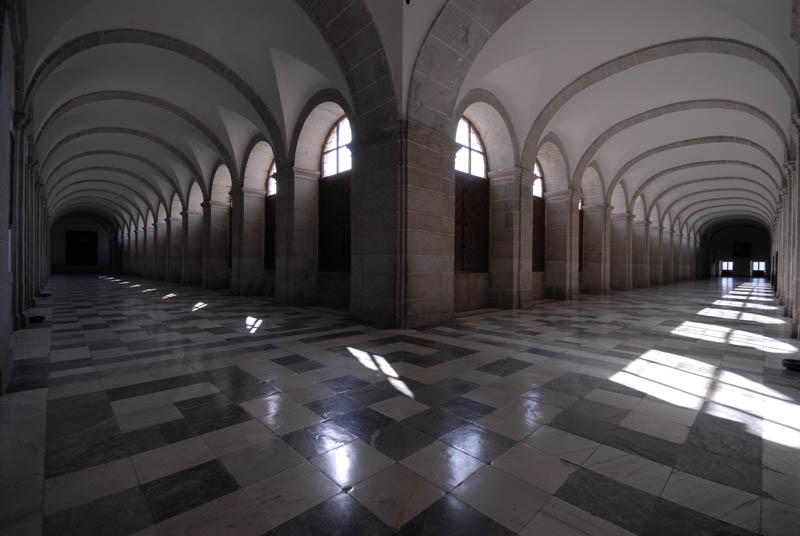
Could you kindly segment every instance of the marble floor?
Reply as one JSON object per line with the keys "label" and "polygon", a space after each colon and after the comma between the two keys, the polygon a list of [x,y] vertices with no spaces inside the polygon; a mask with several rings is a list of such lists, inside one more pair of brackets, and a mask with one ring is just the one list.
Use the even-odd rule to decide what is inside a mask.
{"label": "marble floor", "polygon": [[798,355],[798,341],[787,338],[789,326],[764,281],[719,279],[563,301],[542,301],[529,311],[486,310],[460,316],[449,324],[416,330],[379,330],[324,309],[275,306],[266,299],[179,287],[147,280],[73,276],[53,277],[38,310],[47,321],[15,335],[14,367],[7,395],[0,397],[0,534],[277,534],[445,534],[449,535],[698,534],[798,534],[800,523],[800,374],[782,370],[781,359]]}

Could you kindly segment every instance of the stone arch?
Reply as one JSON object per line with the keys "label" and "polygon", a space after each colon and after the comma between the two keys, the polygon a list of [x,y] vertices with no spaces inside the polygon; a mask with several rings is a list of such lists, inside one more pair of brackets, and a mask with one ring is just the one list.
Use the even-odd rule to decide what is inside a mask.
{"label": "stone arch", "polygon": [[451,138],[455,139],[455,128],[461,116],[466,117],[479,132],[486,152],[487,160],[487,170],[498,171],[514,167],[518,161],[518,151],[512,126],[506,111],[498,99],[488,91],[475,89],[469,92],[456,109],[454,124],[450,132]]}
{"label": "stone arch", "polygon": [[202,213],[202,204],[204,200],[204,195],[200,185],[200,180],[194,180],[189,189],[187,196],[187,211],[197,213]]}
{"label": "stone arch", "polygon": [[[83,137],[95,134],[124,134],[143,138],[163,147],[177,157],[191,172],[194,176],[199,177],[201,173],[195,164],[178,148],[162,138],[140,130],[121,127],[96,127],[79,131],[66,136],[58,141],[47,153],[42,161],[42,168],[44,168],[51,157],[58,149],[70,142]],[[177,181],[169,177],[171,183],[176,191],[181,192],[181,189]]]}
{"label": "stone arch", "polygon": [[[298,4],[308,15],[328,42],[332,51],[339,61],[343,72],[348,74],[347,79],[351,94],[359,97],[354,99],[354,114],[347,113],[353,124],[353,131],[366,138],[383,136],[383,126],[395,123],[398,118],[398,101],[386,52],[370,11],[363,0],[351,1],[344,10],[331,9],[330,2],[309,2],[305,0],[296,0]],[[278,159],[279,170],[283,165],[283,159]],[[278,153],[282,151],[281,147],[274,145]],[[293,148],[289,154],[290,160],[295,152]]]}
{"label": "stone arch", "polygon": [[[320,161],[324,144],[332,128],[342,116],[352,117],[352,111],[341,93],[335,90],[323,90],[314,95],[306,104],[300,114],[294,129],[290,150],[289,161],[295,167],[313,172],[320,172]],[[358,134],[351,120],[353,131],[353,140],[356,141]],[[354,151],[353,165],[357,166],[357,159]]]}
{"label": "stone arch", "polygon": [[181,201],[180,197],[177,192],[173,192],[172,199],[170,204],[170,208],[167,215],[170,218],[180,218],[183,210],[183,205]]}
{"label": "stone arch", "polygon": [[242,183],[243,187],[249,190],[257,191],[266,193],[266,182],[270,167],[275,158],[272,147],[263,137],[259,135],[254,138],[250,143],[246,152],[242,167],[243,171]]}
{"label": "stone arch", "polygon": [[[45,190],[48,195],[56,190],[57,186],[66,179],[82,173],[98,171],[101,172],[112,172],[124,175],[143,185],[145,190],[149,190],[156,194],[157,198],[163,202],[167,202],[161,191],[157,188],[144,177],[137,174],[121,168],[106,166],[91,166],[76,170],[61,176],[58,179],[51,182],[46,182]],[[118,184],[112,180],[108,182]]]}
{"label": "stone arch", "polygon": [[[564,147],[557,135],[551,132],[543,139],[537,151],[535,160],[539,160],[544,176],[544,187],[545,191],[554,192],[562,191],[569,188],[570,180],[570,170]],[[533,169],[533,163],[528,168]]]}
{"label": "stone arch", "polygon": [[158,205],[158,209],[156,223],[161,225],[168,216],[167,209],[165,204],[160,202]]}
{"label": "stone arch", "polygon": [[582,192],[582,197],[584,206],[601,205],[605,203],[604,189],[602,177],[598,166],[594,163],[586,169],[580,182],[580,188],[576,188]]}
{"label": "stone arch", "polygon": [[609,202],[612,208],[612,214],[624,214],[630,212],[630,205],[628,199],[627,187],[624,181],[618,183],[612,192]]}
{"label": "stone arch", "polygon": [[237,169],[235,161],[230,152],[222,142],[206,124],[186,110],[170,102],[160,98],[135,92],[118,90],[108,90],[95,92],[74,97],[61,105],[46,118],[35,137],[32,151],[36,153],[36,147],[50,125],[54,120],[72,110],[92,103],[113,100],[127,100],[147,104],[167,111],[189,123],[207,138],[218,152],[228,166],[232,169]]}
{"label": "stone arch", "polygon": [[779,81],[789,95],[793,114],[797,109],[797,104],[800,100],[800,94],[791,76],[779,61],[761,48],[734,39],[701,37],[677,40],[650,46],[615,58],[583,74],[555,95],[542,110],[534,122],[527,136],[523,153],[523,164],[527,163],[528,148],[537,146],[539,137],[551,120],[562,106],[576,95],[590,86],[614,75],[643,63],[681,54],[700,53],[713,53],[737,56],[756,63],[770,71]]}
{"label": "stone arch", "polygon": [[635,221],[647,221],[647,212],[645,200],[643,195],[638,195],[635,199],[633,203],[633,213]]}
{"label": "stone arch", "polygon": [[[690,218],[684,214],[694,214],[690,211],[695,207],[707,203],[726,201],[729,204],[723,205],[714,205],[715,207],[726,206],[736,206],[734,205],[757,207],[769,218],[774,218],[776,213],[767,205],[757,200],[747,196],[735,195],[721,197],[710,199],[706,199],[692,202],[681,208],[675,213],[675,218],[685,222]],[[746,201],[746,205],[742,204]]]}
{"label": "stone arch", "polygon": [[789,142],[780,125],[770,116],[757,107],[744,103],[723,99],[701,99],[701,100],[678,102],[657,107],[640,113],[618,122],[607,129],[596,138],[587,148],[576,167],[574,180],[576,180],[593,159],[602,146],[615,135],[638,124],[666,115],[690,110],[711,109],[725,109],[736,110],[754,116],[768,125],[776,134],[781,141],[785,152],[782,158],[789,154]]}
{"label": "stone arch", "polygon": [[100,183],[112,185],[115,187],[124,189],[131,193],[133,197],[141,201],[143,205],[149,208],[153,208],[152,203],[143,195],[141,191],[129,185],[111,180],[91,179],[82,179],[63,186],[59,188],[55,187],[48,192],[47,196],[55,200],[61,195],[74,188],[84,185],[82,190],[86,190],[85,186],[87,183],[94,184]]}
{"label": "stone arch", "polygon": [[611,191],[627,172],[630,169],[639,162],[659,153],[687,146],[717,143],[733,143],[751,147],[757,150],[763,154],[774,164],[776,171],[780,172],[782,168],[771,152],[759,144],[745,138],[730,136],[708,136],[710,137],[691,138],[655,147],[636,156],[625,163],[610,182],[608,186],[607,196]]}
{"label": "stone arch", "polygon": [[211,179],[209,187],[210,195],[210,200],[215,202],[228,204],[230,200],[230,195],[233,184],[231,174],[229,169],[224,163],[220,162],[216,167]]}
{"label": "stone arch", "polygon": [[269,131],[274,146],[278,147],[277,154],[283,155],[283,139],[278,123],[258,94],[249,84],[227,65],[201,48],[172,36],[131,28],[120,28],[92,32],[75,38],[63,44],[40,63],[33,72],[26,88],[24,98],[24,109],[30,109],[33,95],[44,80],[61,65],[71,57],[95,47],[116,44],[136,44],[155,47],[179,54],[204,66],[225,80],[238,90],[252,105]]}
{"label": "stone arch", "polygon": [[[739,188],[735,188],[736,190],[749,192],[760,197],[769,203],[777,207],[778,200],[774,193],[761,183],[752,179],[744,177],[706,177],[682,182],[671,186],[663,190],[655,197],[654,201],[658,201],[668,193],[677,189],[699,183],[720,181],[739,180],[751,183],[756,187],[762,189],[767,195],[771,196],[771,200],[763,195],[752,191]],[[722,192],[727,191],[724,189],[709,189],[702,192]],[[651,206],[650,211],[654,208]]]}

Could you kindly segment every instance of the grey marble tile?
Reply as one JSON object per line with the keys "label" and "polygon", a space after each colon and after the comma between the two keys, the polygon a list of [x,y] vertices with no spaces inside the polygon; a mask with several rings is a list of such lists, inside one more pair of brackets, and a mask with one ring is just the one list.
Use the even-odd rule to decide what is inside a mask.
{"label": "grey marble tile", "polygon": [[134,487],[73,508],[49,515],[44,518],[42,529],[42,534],[47,535],[61,536],[65,534],[101,534],[113,536],[125,536],[146,528],[153,523],[143,495],[139,487]]}

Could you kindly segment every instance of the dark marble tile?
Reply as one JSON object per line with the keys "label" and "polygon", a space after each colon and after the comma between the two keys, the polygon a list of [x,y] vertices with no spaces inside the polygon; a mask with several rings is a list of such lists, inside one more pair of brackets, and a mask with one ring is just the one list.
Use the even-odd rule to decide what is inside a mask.
{"label": "dark marble tile", "polygon": [[351,330],[353,331],[348,331],[333,333],[300,339],[299,342],[307,344],[311,344],[324,341],[356,336],[365,334],[364,332],[359,330]]}
{"label": "dark marble tile", "polygon": [[301,536],[321,534],[332,535],[354,535],[359,534],[381,536],[389,536],[395,532],[387,526],[353,498],[345,493],[341,493],[308,510],[266,534],[277,536]]}
{"label": "dark marble tile", "polygon": [[536,400],[538,403],[559,408],[567,408],[577,401],[578,397],[565,393],[542,388],[533,388],[522,395],[522,397]]}
{"label": "dark marble tile", "polygon": [[107,390],[106,393],[110,401],[115,401],[156,392],[208,381],[205,375],[198,373],[189,374],[178,376],[147,382],[140,383]]}
{"label": "dark marble tile", "polygon": [[89,427],[70,432],[64,432],[57,436],[52,436],[48,433],[46,437],[45,450],[45,477],[49,478],[99,464],[108,462],[128,456],[128,443],[120,431],[114,417],[97,423]]}
{"label": "dark marble tile", "polygon": [[357,437],[329,420],[300,430],[295,431],[283,436],[282,439],[307,459],[317,456],[344,444],[348,443],[356,439]]}
{"label": "dark marble tile", "polygon": [[175,403],[190,425],[197,433],[203,434],[252,419],[250,414],[236,404],[230,401],[228,397],[221,393],[193,398]]}
{"label": "dark marble tile", "polygon": [[357,402],[343,395],[335,395],[306,404],[305,406],[322,417],[327,419],[358,409],[361,405]]}
{"label": "dark marble tile", "polygon": [[675,468],[692,474],[758,495],[762,493],[762,465],[761,460],[743,460],[720,455],[692,445],[682,447],[675,463]]}
{"label": "dark marble tile", "polygon": [[53,378],[49,378],[48,385],[50,387],[54,387],[89,381],[98,379],[102,376],[98,373],[93,371],[85,373],[70,375]]}
{"label": "dark marble tile", "polygon": [[153,519],[156,523],[197,507],[239,489],[238,484],[218,459],[207,462],[156,480],[143,484],[142,488]]}
{"label": "dark marble tile", "polygon": [[416,400],[429,406],[437,406],[445,403],[459,396],[467,393],[479,387],[478,384],[457,378],[451,377],[436,382],[420,388],[414,392]]}
{"label": "dark marble tile", "polygon": [[569,372],[541,386],[540,388],[567,394],[579,398],[584,396],[597,387],[602,384],[605,380],[591,376]]}
{"label": "dark marble tile", "polygon": [[331,418],[330,421],[365,441],[369,443],[374,434],[380,430],[397,422],[385,415],[369,408],[360,408]]}
{"label": "dark marble tile", "polygon": [[403,424],[407,425],[435,438],[438,438],[467,423],[468,422],[458,417],[449,411],[439,408],[431,408],[402,421]]}
{"label": "dark marble tile", "polygon": [[347,375],[320,382],[324,386],[338,393],[342,393],[367,386],[370,383],[350,375]]}
{"label": "dark marble tile", "polygon": [[588,400],[582,399],[575,402],[561,414],[577,414],[581,413],[589,417],[601,420],[613,424],[619,424],[630,412],[630,410],[619,408]]}
{"label": "dark marble tile", "polygon": [[[697,416],[684,444],[706,450],[720,456],[733,458],[743,461],[759,463],[762,457],[762,441],[760,433],[754,435],[743,424],[709,415],[701,412]],[[758,427],[761,423],[753,423]]]}
{"label": "dark marble tile", "polygon": [[291,355],[270,360],[291,370],[296,373],[300,374],[314,370],[324,368],[327,366],[299,355]]}
{"label": "dark marble tile", "polygon": [[511,374],[532,366],[532,363],[512,358],[505,358],[485,365],[477,369],[479,371],[503,377],[507,376]]}
{"label": "dark marble tile", "polygon": [[675,464],[681,449],[680,445],[645,434],[620,426],[615,429],[612,433],[604,437],[604,443],[610,446],[648,459],[665,465],[672,466]]}
{"label": "dark marble tile", "polygon": [[596,473],[579,467],[558,490],[555,496],[577,507],[627,530],[638,534],[647,526],[659,498]]}
{"label": "dark marble tile", "polygon": [[469,424],[458,428],[440,438],[441,441],[486,463],[490,463],[509,449],[516,443],[513,440],[474,424]]}
{"label": "dark marble tile", "polygon": [[153,523],[144,497],[140,488],[134,487],[102,498],[86,504],[45,516],[43,520],[42,531],[43,536],[88,535],[95,534],[107,536],[125,536],[135,533],[148,527]]}
{"label": "dark marble tile", "polygon": [[445,403],[441,407],[451,412],[455,415],[467,421],[472,422],[494,411],[497,408],[463,397],[459,396]]}
{"label": "dark marble tile", "polygon": [[399,461],[409,456],[433,442],[435,438],[415,428],[396,422],[379,430],[366,442],[387,456]]}
{"label": "dark marble tile", "polygon": [[600,443],[606,443],[608,439],[618,432],[621,427],[603,420],[597,419],[587,412],[579,411],[573,411],[569,408],[556,415],[551,421],[550,426]]}
{"label": "dark marble tile", "polygon": [[455,497],[448,494],[437,501],[402,527],[398,534],[405,536],[439,536],[448,535],[471,536],[510,536],[514,533],[459,500]]}
{"label": "dark marble tile", "polygon": [[382,386],[372,385],[367,385],[367,386],[345,393],[346,396],[364,407],[393,397],[397,395],[397,392],[391,389]]}
{"label": "dark marble tile", "polygon": [[124,434],[129,446],[129,452],[131,456],[143,452],[164,446],[173,443],[187,439],[196,435],[196,431],[192,428],[186,420],[180,419],[132,431]]}
{"label": "dark marble tile", "polygon": [[642,392],[611,380],[606,380],[597,388],[601,389],[638,398],[644,398],[648,394],[643,392]]}
{"label": "dark marble tile", "polygon": [[74,433],[86,429],[113,418],[114,414],[109,401],[104,392],[98,392],[57,399],[48,401],[47,410],[47,430],[48,440],[67,433]]}
{"label": "dark marble tile", "polygon": [[82,368],[92,366],[95,364],[92,358],[81,358],[72,360],[53,362],[49,362],[49,371],[52,372]]}
{"label": "dark marble tile", "polygon": [[641,533],[642,536],[671,536],[677,534],[684,536],[750,536],[754,533],[663,499],[657,499],[650,518]]}

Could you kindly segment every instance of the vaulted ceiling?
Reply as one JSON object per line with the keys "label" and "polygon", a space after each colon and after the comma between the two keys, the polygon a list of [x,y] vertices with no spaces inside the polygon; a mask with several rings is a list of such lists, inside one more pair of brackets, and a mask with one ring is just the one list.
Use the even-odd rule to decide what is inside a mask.
{"label": "vaulted ceiling", "polygon": [[[798,47],[791,35],[792,0],[603,0],[412,1],[409,7],[399,0],[359,0],[352,2],[374,20],[390,67],[399,115],[427,122],[416,102],[420,83],[451,87],[453,96],[439,105],[453,126],[460,103],[478,90],[494,97],[492,104],[505,119],[515,165],[531,168],[545,140],[557,140],[565,163],[564,184],[546,180],[545,189],[569,187],[583,192],[585,203],[605,203],[639,218],[695,230],[723,220],[747,218],[768,226],[775,220],[786,162],[795,160],[796,142],[790,119],[797,113]],[[74,209],[96,209],[124,224],[173,204],[173,195],[184,205],[195,180],[205,196],[220,162],[239,177],[249,145],[259,135],[271,144],[278,159],[286,155],[300,111],[311,96],[323,89],[335,89],[352,102],[352,84],[323,29],[308,14],[308,3],[319,9],[344,3],[300,0],[140,0],[28,0],[24,93],[31,120],[34,149],[53,218]],[[435,47],[453,52],[455,60],[426,66]]]}

